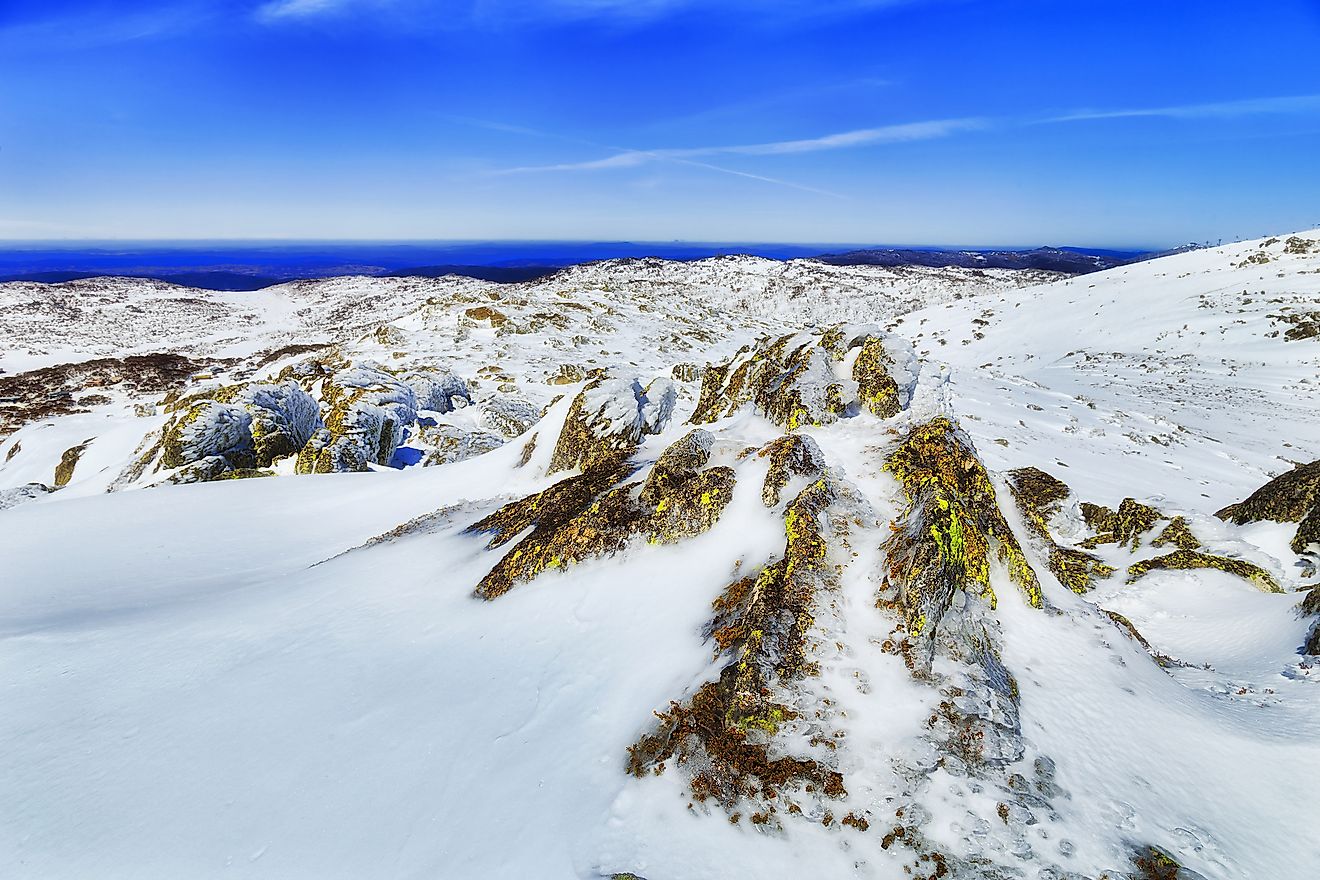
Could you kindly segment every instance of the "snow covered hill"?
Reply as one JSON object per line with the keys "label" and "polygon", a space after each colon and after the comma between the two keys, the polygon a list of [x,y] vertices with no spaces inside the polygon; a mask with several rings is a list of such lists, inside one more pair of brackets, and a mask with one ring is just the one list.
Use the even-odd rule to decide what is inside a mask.
{"label": "snow covered hill", "polygon": [[1308,878],[1320,858],[1311,805],[1320,782],[1320,577],[1320,256],[1320,231],[1175,256],[1077,278],[952,269],[850,267],[726,257],[689,264],[615,260],[512,286],[457,279],[341,279],[226,295],[125,280],[1,286],[0,542],[0,873],[7,877],[830,878]]}

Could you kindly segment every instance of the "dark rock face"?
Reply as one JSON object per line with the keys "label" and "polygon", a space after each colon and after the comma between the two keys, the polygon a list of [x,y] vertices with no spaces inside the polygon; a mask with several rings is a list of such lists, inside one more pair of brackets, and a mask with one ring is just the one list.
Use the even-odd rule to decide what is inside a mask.
{"label": "dark rock face", "polygon": [[1290,545],[1294,552],[1303,553],[1309,544],[1320,543],[1320,460],[1296,467],[1291,471],[1271,480],[1243,501],[1221,509],[1215,516],[1239,524],[1263,521],[1299,523],[1299,528]]}

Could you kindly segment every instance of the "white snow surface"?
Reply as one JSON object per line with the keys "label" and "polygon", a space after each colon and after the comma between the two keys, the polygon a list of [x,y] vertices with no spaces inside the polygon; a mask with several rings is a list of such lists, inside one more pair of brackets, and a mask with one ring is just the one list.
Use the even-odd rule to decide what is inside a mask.
{"label": "white snow surface", "polygon": [[[6,371],[170,347],[204,362],[310,341],[338,343],[350,359],[453,373],[468,381],[474,404],[515,393],[524,413],[560,397],[527,433],[539,439],[524,467],[522,441],[443,466],[105,491],[163,415],[135,415],[130,397],[30,424],[0,442],[0,490],[47,482],[64,449],[92,439],[69,486],[0,511],[0,876],[20,878],[602,878],[624,870],[652,880],[905,877],[900,854],[880,845],[900,791],[926,816],[922,833],[958,857],[988,856],[1029,878],[1125,871],[1131,845],[1156,844],[1207,879],[1305,880],[1320,862],[1314,803],[1320,788],[1320,671],[1296,654],[1309,624],[1294,613],[1300,590],[1316,583],[1288,548],[1285,525],[1228,526],[1209,515],[1297,463],[1320,459],[1320,339],[1285,341],[1272,314],[1320,309],[1320,252],[1285,254],[1283,242],[1246,242],[1025,288],[1007,271],[853,269],[732,257],[678,264],[649,260],[586,265],[525,286],[457,279],[338,279],[228,295],[105,278],[61,285],[0,284],[0,363]],[[719,673],[701,629],[728,581],[783,552],[784,521],[759,498],[766,460],[736,455],[783,432],[747,409],[715,424],[712,463],[736,468],[735,495],[713,530],[671,546],[644,543],[537,578],[488,603],[471,594],[497,556],[464,529],[505,502],[553,484],[544,469],[577,384],[553,381],[565,363],[651,381],[679,362],[721,362],[758,335],[842,321],[875,322],[914,342],[917,358],[897,363],[907,409],[884,423],[866,414],[808,429],[834,473],[867,501],[837,593],[820,615],[821,672],[808,686],[844,728],[837,757],[849,795],[836,811],[869,815],[869,832],[801,819],[767,831],[691,802],[678,770],[638,780],[624,773],[628,750],[661,711]],[[1031,608],[996,570],[1003,658],[1021,690],[1022,774],[1039,755],[1053,760],[1063,795],[1014,839],[996,814],[995,790],[940,768],[914,789],[901,770],[925,760],[925,720],[942,697],[879,647],[897,624],[874,600],[886,561],[880,545],[904,505],[882,457],[902,430],[940,413],[959,420],[993,474],[1032,464],[1069,483],[1077,498],[1112,505],[1129,495],[1182,515],[1209,548],[1265,566],[1287,592],[1269,595],[1221,571],[1156,571],[1129,586],[1120,573],[1079,597],[1050,578],[998,476],[1000,502],[1038,570],[1051,611]],[[634,456],[644,466],[687,431],[698,383],[652,386],[674,415]],[[1124,614],[1158,651],[1187,665],[1161,668],[1099,609]],[[407,536],[362,546],[406,522],[437,514]],[[447,414],[453,425],[477,424],[476,407]],[[477,305],[499,310],[505,322],[465,315]],[[637,408],[609,419],[648,420]]]}

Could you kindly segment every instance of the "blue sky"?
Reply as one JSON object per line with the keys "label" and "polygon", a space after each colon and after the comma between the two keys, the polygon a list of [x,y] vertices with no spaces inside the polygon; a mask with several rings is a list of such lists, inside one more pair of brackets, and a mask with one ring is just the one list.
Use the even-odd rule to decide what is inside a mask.
{"label": "blue sky", "polygon": [[1176,0],[760,0],[0,0],[0,239],[108,238],[600,239],[993,245],[1159,246],[1320,226],[1320,0],[1273,0],[1263,3]]}

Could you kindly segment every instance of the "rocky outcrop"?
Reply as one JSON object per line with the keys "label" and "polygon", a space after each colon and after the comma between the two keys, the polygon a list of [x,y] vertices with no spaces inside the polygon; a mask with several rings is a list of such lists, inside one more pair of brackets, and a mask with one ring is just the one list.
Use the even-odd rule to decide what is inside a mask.
{"label": "rocky outcrop", "polygon": [[1059,511],[1063,502],[1071,496],[1071,490],[1066,484],[1038,468],[1028,467],[1010,471],[1007,476],[1010,491],[1028,527],[1046,545],[1048,552],[1048,567],[1062,585],[1079,594],[1087,592],[1093,588],[1095,580],[1110,576],[1116,570],[1094,555],[1075,548],[1061,545],[1053,538],[1049,522]]}
{"label": "rocky outcrop", "polygon": [[170,404],[176,416],[165,426],[160,447],[160,467],[168,471],[208,461],[205,466],[190,468],[185,474],[208,480],[228,470],[269,467],[276,460],[297,453],[321,425],[318,403],[294,381],[281,384],[258,383],[226,386],[188,396]]}
{"label": "rocky outcrop", "polygon": [[645,481],[615,486],[630,470],[611,441],[622,435],[608,433],[602,446],[584,445],[589,465],[581,474],[564,479],[545,490],[506,505],[469,527],[469,533],[489,534],[488,549],[499,548],[531,527],[532,531],[503,556],[474,589],[477,597],[492,600],[549,569],[562,569],[594,557],[615,553],[637,537],[653,543],[674,543],[712,528],[732,496],[736,474],[728,467],[705,468],[714,438],[705,431],[693,431],[669,447],[656,462]]}
{"label": "rocky outcrop", "polygon": [[1141,536],[1152,530],[1159,521],[1166,518],[1158,509],[1141,503],[1132,498],[1124,498],[1116,511],[1103,506],[1083,502],[1081,507],[1085,524],[1097,534],[1081,543],[1081,547],[1090,548],[1105,544],[1115,544],[1133,551],[1139,549]]}
{"label": "rocky outcrop", "polygon": [[478,423],[482,428],[509,439],[516,437],[524,433],[541,418],[541,414],[539,409],[526,400],[502,395],[497,395],[481,402],[478,412]]}
{"label": "rocky outcrop", "polygon": [[824,456],[814,439],[802,434],[788,434],[774,440],[757,452],[758,456],[769,458],[769,468],[763,484],[762,499],[765,507],[774,507],[779,504],[783,490],[794,477],[814,481],[824,474],[826,468]]}
{"label": "rocky outcrop", "polygon": [[1151,571],[1162,570],[1217,569],[1247,580],[1264,592],[1279,593],[1284,591],[1269,573],[1260,567],[1245,560],[1190,550],[1179,550],[1154,558],[1139,561],[1128,567],[1128,583],[1134,582]]}
{"label": "rocky outcrop", "polygon": [[677,396],[673,383],[666,379],[657,379],[645,388],[635,379],[608,378],[591,380],[573,400],[558,438],[547,469],[548,474],[579,468],[584,471],[615,469],[633,453],[644,436],[657,433],[669,422]]}
{"label": "rocky outcrop", "polygon": [[323,473],[367,470],[370,464],[387,466],[404,437],[405,427],[415,421],[417,413],[417,395],[413,387],[400,378],[371,365],[361,365],[336,374],[324,383],[322,395],[326,409],[323,428],[317,430],[299,453],[296,468],[298,473]]}
{"label": "rocky outcrop", "polygon": [[891,603],[902,613],[911,635],[932,637],[957,593],[983,596],[993,609],[996,600],[990,581],[990,558],[993,551],[1007,567],[1011,578],[1033,607],[1043,605],[1038,579],[1000,510],[990,478],[967,437],[943,416],[914,428],[886,461],[885,467],[901,484],[909,504],[903,520],[885,546],[888,559],[887,586],[896,592]]}
{"label": "rocky outcrop", "polygon": [[1239,524],[1263,521],[1300,524],[1290,544],[1292,551],[1301,554],[1312,544],[1320,544],[1320,460],[1297,466],[1291,471],[1271,480],[1243,501],[1221,509],[1215,516]]}
{"label": "rocky outcrop", "polygon": [[89,438],[81,443],[64,451],[58,464],[55,469],[53,487],[62,488],[72,480],[77,464],[93,438]]}
{"label": "rocky outcrop", "polygon": [[792,694],[799,682],[817,671],[807,652],[807,635],[813,625],[820,591],[834,586],[835,528],[831,524],[830,507],[839,497],[840,487],[826,474],[802,490],[784,509],[785,546],[782,557],[753,576],[733,581],[714,604],[714,615],[706,630],[725,663],[718,678],[701,686],[691,697],[659,714],[654,728],[629,749],[628,771],[639,777],[661,772],[671,760],[687,775],[690,792],[696,801],[714,800],[729,811],[745,798],[760,807],[750,821],[768,825],[780,811],[801,812],[794,799],[835,798],[845,795],[843,775],[818,756],[794,755],[776,736],[785,726],[797,729],[799,738],[813,723],[794,711]]}
{"label": "rocky outcrop", "polygon": [[[462,461],[481,455],[500,447],[506,442],[504,437],[488,431],[464,429],[453,425],[441,424],[434,426],[421,426],[416,429],[416,436],[409,441],[409,446],[418,448],[420,459],[416,463],[422,466],[434,466]],[[401,448],[400,453],[409,451]]]}
{"label": "rocky outcrop", "polygon": [[791,431],[805,425],[824,425],[864,408],[884,418],[898,413],[906,401],[893,374],[894,360],[886,348],[886,338],[871,328],[839,326],[822,333],[810,332],[763,339],[740,350],[728,363],[707,366],[702,378],[702,391],[690,422],[697,424],[714,422],[748,405],[778,425]]}

